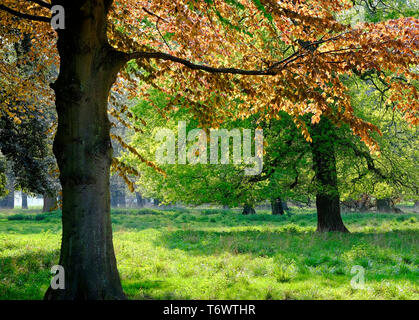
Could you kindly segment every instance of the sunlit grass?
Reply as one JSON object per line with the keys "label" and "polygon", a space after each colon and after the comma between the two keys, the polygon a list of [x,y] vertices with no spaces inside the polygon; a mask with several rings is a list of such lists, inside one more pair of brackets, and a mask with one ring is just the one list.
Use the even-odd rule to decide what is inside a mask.
{"label": "sunlit grass", "polygon": [[[244,216],[233,210],[118,210],[113,212],[114,240],[119,269],[125,291],[132,299],[419,299],[419,214],[389,214],[357,213],[345,214],[343,218],[351,234],[319,234],[315,232],[316,218],[313,211],[294,209],[292,216],[272,216],[266,212],[252,216]],[[23,214],[19,211],[0,213],[0,299],[41,299],[49,283],[51,266],[58,263],[61,231],[60,212],[47,214],[37,220],[29,215],[38,215],[34,212]],[[352,276],[351,270],[356,264],[365,268],[365,289],[353,289],[350,284]]]}

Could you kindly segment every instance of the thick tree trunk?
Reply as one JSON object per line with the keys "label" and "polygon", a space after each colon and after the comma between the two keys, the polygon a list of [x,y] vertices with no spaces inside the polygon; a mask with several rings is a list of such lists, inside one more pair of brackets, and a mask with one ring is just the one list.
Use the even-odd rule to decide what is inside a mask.
{"label": "thick tree trunk", "polygon": [[250,205],[244,205],[243,211],[242,213],[243,215],[256,214],[256,212],[254,208]]}
{"label": "thick tree trunk", "polygon": [[341,232],[349,232],[344,225],[341,217],[339,193],[337,182],[337,178],[336,163],[333,138],[327,135],[333,130],[332,125],[328,119],[322,117],[319,123],[313,126],[312,135],[313,141],[311,145],[313,160],[313,168],[315,172],[316,184],[316,203],[318,219],[317,231],[322,232],[336,231]]}
{"label": "thick tree trunk", "polygon": [[272,215],[283,215],[284,213],[283,202],[282,202],[280,197],[278,197],[276,198],[271,200]]}
{"label": "thick tree trunk", "polygon": [[156,206],[160,206],[160,200],[156,199],[153,199],[153,205]]}
{"label": "thick tree trunk", "polygon": [[28,198],[26,193],[22,192],[21,194],[22,202],[22,209],[28,209]]}
{"label": "thick tree trunk", "polygon": [[140,193],[139,192],[135,192],[136,198],[136,204],[137,208],[143,208],[144,206],[144,200],[146,199],[142,198],[142,197]]}
{"label": "thick tree trunk", "polygon": [[43,207],[42,212],[50,212],[57,209],[58,207],[57,197],[54,195],[52,196],[48,194],[44,194],[43,197]]}
{"label": "thick tree trunk", "polygon": [[60,75],[53,86],[56,96],[56,105],[58,116],[58,126],[53,149],[59,166],[63,197],[62,220],[62,240],[60,262],[65,271],[65,289],[48,289],[44,299],[125,299],[118,272],[112,239],[110,211],[109,179],[112,154],[110,135],[110,123],[107,116],[107,101],[110,89],[123,63],[109,46],[106,37],[106,16],[111,0],[88,1],[80,10],[78,2],[66,2],[65,8],[66,18],[66,28],[58,31],[58,48],[60,56]]}

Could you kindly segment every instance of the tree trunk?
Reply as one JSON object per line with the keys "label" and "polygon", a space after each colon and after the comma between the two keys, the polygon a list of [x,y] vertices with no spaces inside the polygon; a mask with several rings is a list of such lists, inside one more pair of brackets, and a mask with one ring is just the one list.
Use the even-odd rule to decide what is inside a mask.
{"label": "tree trunk", "polygon": [[315,172],[316,186],[316,203],[318,220],[317,229],[318,232],[327,232],[331,231],[348,232],[347,228],[344,225],[341,217],[339,193],[337,182],[337,178],[336,163],[334,145],[334,139],[328,135],[333,131],[333,126],[327,118],[321,117],[320,122],[312,126],[312,140],[311,147],[313,159],[313,168]]}
{"label": "tree trunk", "polygon": [[0,200],[0,208],[13,209],[14,209],[14,204],[15,188],[14,184],[15,182],[14,177],[12,174],[8,174],[7,176],[7,180],[6,189],[8,190],[8,194]]}
{"label": "tree trunk", "polygon": [[280,197],[278,197],[276,198],[271,200],[272,215],[283,215],[284,213],[283,203],[282,202]]}
{"label": "tree trunk", "polygon": [[415,201],[414,203],[414,207],[412,208],[414,208],[414,212],[419,212],[419,201]]}
{"label": "tree trunk", "polygon": [[52,196],[48,194],[44,194],[43,197],[43,207],[42,212],[50,212],[57,209],[58,207],[57,197],[54,195]]}
{"label": "tree trunk", "polygon": [[391,205],[391,201],[390,198],[384,198],[382,199],[377,199],[376,201],[377,211],[382,212],[393,212]]}
{"label": "tree trunk", "polygon": [[143,208],[144,206],[144,200],[139,192],[135,192],[136,200],[136,204],[137,208]]}
{"label": "tree trunk", "polygon": [[126,201],[125,186],[121,186],[120,191],[119,189],[118,200],[118,207],[122,208],[126,208]]}
{"label": "tree trunk", "polygon": [[363,194],[362,193],[361,198],[358,202],[359,204],[359,208],[358,208],[361,212],[365,212],[369,210],[369,204],[370,196],[369,198],[368,194]]}
{"label": "tree trunk", "polygon": [[63,197],[62,220],[62,238],[60,264],[65,269],[65,289],[48,289],[44,299],[125,299],[117,267],[112,238],[110,207],[109,181],[112,152],[110,137],[110,124],[107,114],[107,102],[110,89],[116,78],[117,73],[124,63],[106,42],[106,20],[107,12],[112,1],[104,0],[88,1],[80,10],[78,1],[65,3],[66,28],[58,31],[58,40],[57,45],[60,56],[60,73],[58,79],[52,86],[56,95],[56,107],[58,115],[58,126],[53,149],[59,166]]}
{"label": "tree trunk", "polygon": [[254,206],[248,205],[244,205],[243,211],[242,213],[243,215],[256,214],[256,212],[254,208],[252,207]]}
{"label": "tree trunk", "polygon": [[153,199],[153,205],[155,206],[159,206],[160,204],[160,200],[156,199]]}
{"label": "tree trunk", "polygon": [[2,199],[0,201],[0,208],[10,209],[14,209],[14,190],[9,190],[8,194]]}
{"label": "tree trunk", "polygon": [[26,193],[22,192],[21,194],[22,202],[22,209],[28,209],[28,198]]}
{"label": "tree trunk", "polygon": [[402,211],[398,208],[395,207],[393,202],[391,198],[385,198],[381,199],[377,199],[376,202],[377,211],[379,212],[388,213],[402,213]]}
{"label": "tree trunk", "polygon": [[117,208],[118,206],[118,192],[116,191],[111,187],[110,188],[110,197],[111,207],[113,208]]}

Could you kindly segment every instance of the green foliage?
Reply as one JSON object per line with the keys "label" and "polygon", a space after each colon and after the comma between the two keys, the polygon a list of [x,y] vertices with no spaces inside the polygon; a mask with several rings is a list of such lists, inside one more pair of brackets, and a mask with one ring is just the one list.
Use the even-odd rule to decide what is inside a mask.
{"label": "green foliage", "polygon": [[[197,205],[205,203],[211,203],[232,206],[256,203],[278,197],[306,202],[315,195],[319,187],[314,178],[312,163],[311,145],[303,137],[290,116],[284,112],[279,112],[279,118],[257,124],[257,118],[253,117],[243,120],[225,120],[222,127],[227,129],[236,128],[255,128],[260,125],[264,131],[265,150],[263,171],[261,175],[254,177],[243,176],[242,167],[238,165],[213,165],[207,164],[185,165],[161,165],[167,174],[166,178],[128,154],[122,158],[143,173],[137,183],[138,188],[144,196],[159,198],[168,203],[180,202]],[[409,127],[402,118],[402,114],[384,105],[382,101],[381,93],[364,75],[362,80],[359,76],[347,77],[345,82],[356,115],[377,125],[384,134],[374,136],[381,149],[381,154],[372,154],[360,139],[352,134],[348,126],[337,126],[329,122],[327,127],[316,133],[310,130],[314,138],[321,141],[320,148],[336,150],[339,189],[341,200],[356,199],[364,193],[377,198],[387,197],[413,199],[417,198],[419,175],[415,168],[419,148],[418,144],[417,129]],[[157,129],[161,126],[177,131],[177,121],[188,120],[187,131],[196,128],[198,123],[182,109],[170,112],[167,120],[155,109],[166,110],[172,101],[161,92],[154,90],[149,93],[152,104],[142,99],[131,110],[136,114],[144,118],[147,123],[143,133],[137,133],[132,138],[131,144],[148,158],[153,160],[157,145],[153,138]],[[311,118],[308,114],[304,119],[307,126],[312,129]],[[368,75],[377,80],[375,74]]]}
{"label": "green foliage", "polygon": [[[252,205],[261,201],[279,197],[283,200],[290,199],[306,202],[316,194],[321,186],[315,181],[310,144],[303,138],[292,117],[284,112],[278,112],[279,119],[262,122],[258,115],[242,120],[224,119],[223,128],[254,128],[261,126],[264,130],[265,152],[263,173],[259,176],[250,178],[243,176],[241,167],[236,165],[173,165],[163,166],[168,178],[163,177],[132,157],[126,156],[125,160],[142,172],[142,176],[138,182],[138,188],[144,195],[161,199],[168,203],[181,202],[194,205],[206,203],[212,203],[233,206],[248,204]],[[303,117],[307,127],[325,150],[334,150],[337,163],[339,190],[341,200],[356,199],[366,193],[376,198],[395,198],[416,199],[418,195],[418,171],[416,165],[419,150],[417,129],[408,126],[400,112],[385,104],[386,87],[382,77],[372,70],[364,74],[347,75],[341,77],[348,89],[355,115],[374,124],[383,131],[383,136],[374,136],[381,150],[381,155],[371,154],[359,137],[353,135],[348,125],[338,126],[332,123],[319,135],[314,133],[310,113]],[[168,97],[156,89],[149,91],[149,101],[141,100],[132,110],[136,115],[144,118],[148,124],[144,134],[133,135],[132,144],[150,159],[154,158],[156,143],[151,139],[157,127],[163,126],[176,130],[177,120],[189,120],[188,130],[195,128],[199,125],[195,119],[199,114],[192,116],[184,107],[189,102],[173,97]],[[417,16],[417,12],[413,14],[416,5],[409,1],[396,2],[391,0],[375,2],[362,0],[354,2],[357,6],[342,14],[340,19],[352,23],[355,16],[360,16],[362,21],[376,22],[406,16]],[[254,5],[269,21],[270,17],[263,4],[258,0],[253,0]],[[239,10],[245,10],[238,1],[226,1],[231,6]],[[270,36],[267,32],[263,50],[270,51]],[[220,19],[226,24],[231,23],[219,14]],[[156,109],[166,112],[165,118]],[[333,104],[336,114],[339,106]],[[284,44],[283,51],[288,50]],[[259,30],[263,35],[265,30]]]}
{"label": "green foliage", "polygon": [[[56,120],[55,112],[52,107],[39,92],[39,101],[34,101],[28,97],[24,98],[19,93],[17,88],[8,92],[5,88],[9,85],[6,78],[0,80],[0,123],[0,152],[7,162],[8,169],[12,171],[15,178],[14,187],[37,194],[54,194],[60,187],[57,178],[52,173],[56,167],[56,162],[52,152],[52,144],[53,136],[51,128]],[[40,61],[33,60],[29,53],[34,41],[30,34],[25,33],[22,40],[16,43],[5,52],[9,59],[16,59],[19,63],[19,78],[23,84],[26,78],[35,78],[46,72],[40,70],[37,65]],[[35,81],[31,84],[37,87],[42,85]],[[50,77],[55,71],[51,69],[47,73]],[[0,194],[1,192],[1,170],[0,168]],[[14,113],[8,112],[9,107]],[[31,104],[37,104],[36,108]]]}
{"label": "green foliage", "polygon": [[[138,189],[143,196],[162,199],[167,203],[181,202],[195,205],[210,203],[232,206],[248,204],[253,205],[263,200],[275,198],[279,196],[283,199],[294,199],[306,201],[308,197],[308,186],[312,179],[312,175],[310,161],[309,146],[288,114],[281,111],[279,120],[273,120],[261,124],[266,144],[266,153],[264,157],[264,167],[261,176],[244,176],[243,165],[220,165],[206,164],[184,165],[180,164],[160,165],[167,174],[166,178],[153,169],[146,166],[143,162],[128,154],[122,157],[123,161],[133,166],[142,173],[137,183]],[[132,136],[131,143],[140,153],[149,159],[153,159],[158,145],[154,140],[154,135],[161,126],[177,132],[177,121],[187,121],[187,132],[198,127],[197,121],[185,112],[184,108],[170,112],[166,119],[155,109],[166,110],[172,101],[162,93],[156,90],[150,90],[150,102],[141,100],[131,109],[136,116],[141,116],[147,123],[142,133],[137,133]],[[245,128],[255,130],[258,126],[257,117],[252,117],[242,120],[225,120],[221,127],[230,130],[234,128]]]}
{"label": "green foliage", "polygon": [[380,85],[377,75],[371,75],[366,82],[354,76],[346,82],[349,89],[355,111],[362,118],[378,126],[383,134],[374,136],[380,148],[380,154],[369,154],[368,149],[356,138],[348,136],[341,144],[338,163],[340,186],[343,198],[355,197],[363,192],[379,198],[394,197],[392,198],[418,199],[419,173],[417,169],[417,160],[419,156],[419,132],[417,128],[408,125],[404,120],[402,114],[391,106],[385,105],[383,99],[385,99],[380,91],[386,89],[381,87],[376,88],[372,83]]}
{"label": "green foliage", "polygon": [[[199,164],[191,165],[173,164],[159,165],[167,174],[166,178],[133,156],[127,154],[122,157],[123,161],[133,166],[142,173],[137,183],[138,189],[143,196],[161,199],[168,203],[181,202],[196,205],[207,203],[219,203],[224,205],[237,206],[246,202],[253,203],[260,201],[264,182],[257,184],[249,182],[249,178],[244,175],[243,165],[232,165]],[[165,110],[172,101],[162,93],[153,89],[150,93],[151,103],[141,99],[132,109],[133,113],[143,118],[147,124],[144,128],[143,133],[138,133],[132,136],[131,143],[138,151],[148,159],[154,159],[158,144],[154,140],[155,133],[161,127],[169,128],[176,133],[178,121],[187,121],[187,132],[198,127],[198,122],[183,110],[170,112],[170,117],[164,118],[156,109]],[[236,127],[243,128],[255,128],[250,119],[239,122],[226,122],[224,128],[228,129]]]}

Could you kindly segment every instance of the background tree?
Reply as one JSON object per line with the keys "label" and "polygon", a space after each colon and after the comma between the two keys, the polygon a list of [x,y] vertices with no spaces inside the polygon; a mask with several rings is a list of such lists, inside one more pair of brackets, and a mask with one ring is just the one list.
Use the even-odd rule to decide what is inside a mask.
{"label": "background tree", "polygon": [[38,71],[37,61],[30,54],[32,46],[32,38],[30,34],[21,32],[17,29],[13,29],[11,34],[21,34],[22,39],[12,46],[4,48],[2,54],[6,61],[13,61],[16,67],[14,76],[21,76],[21,81],[16,84],[9,82],[14,79],[2,78],[2,85],[0,101],[2,107],[0,111],[0,149],[6,160],[9,168],[10,191],[9,198],[13,198],[14,188],[34,194],[42,194],[46,200],[43,211],[49,211],[56,206],[56,197],[60,187],[56,175],[56,163],[52,151],[52,130],[55,120],[55,113],[52,105],[42,99],[42,89],[39,97],[34,97],[28,94],[19,95],[21,82],[25,83],[25,79],[33,86],[38,84],[31,79],[39,72],[52,79],[53,70]]}

